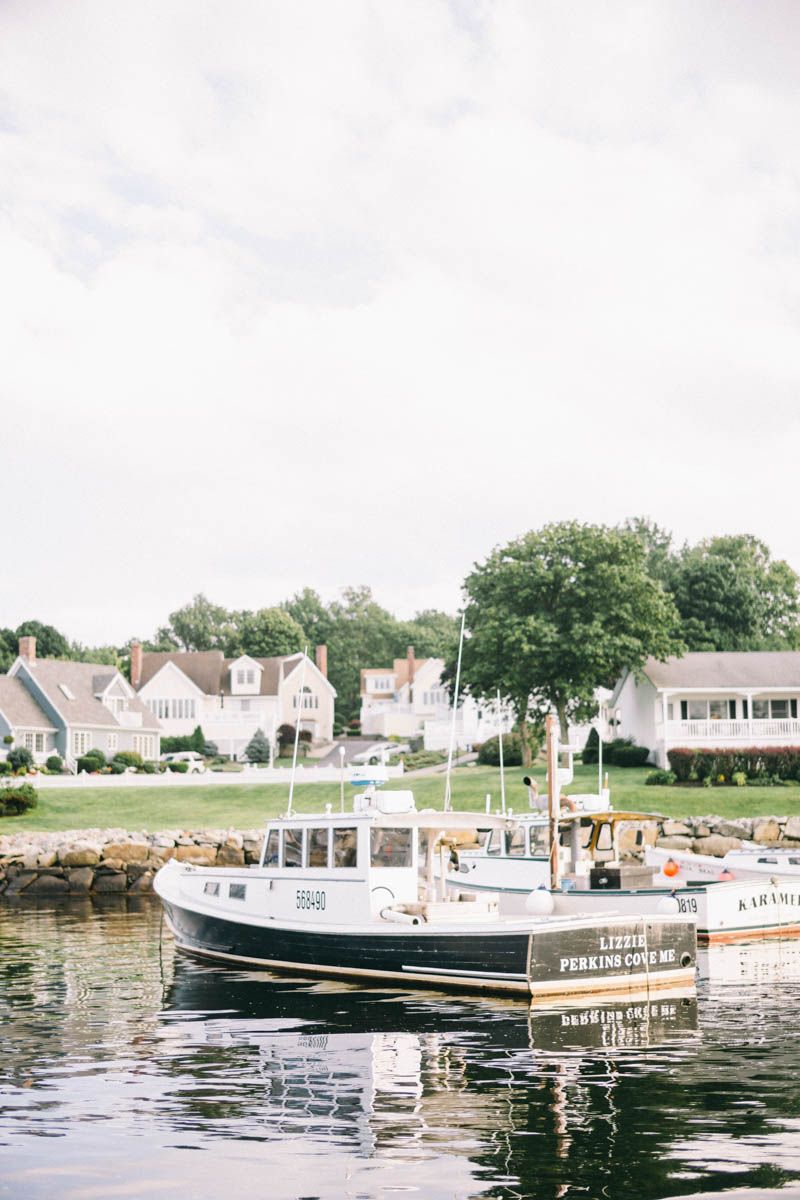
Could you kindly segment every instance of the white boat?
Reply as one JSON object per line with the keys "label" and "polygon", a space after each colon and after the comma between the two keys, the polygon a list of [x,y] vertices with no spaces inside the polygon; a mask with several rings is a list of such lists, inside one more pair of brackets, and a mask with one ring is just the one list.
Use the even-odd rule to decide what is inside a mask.
{"label": "white boat", "polygon": [[[260,864],[252,867],[202,867],[170,860],[153,880],[178,947],[188,953],[227,963],[374,981],[399,980],[408,985],[519,993],[538,998],[638,992],[691,985],[694,979],[696,938],[694,920],[673,913],[623,916],[605,911],[590,915],[503,915],[496,896],[446,887],[443,870],[454,843],[475,821],[474,815],[415,810],[412,792],[396,791],[378,794],[373,783],[355,797],[353,813],[290,814],[268,822]],[[506,833],[513,825],[504,817],[484,818],[491,832]],[[440,859],[440,881],[434,879],[434,860]]]}
{"label": "white boat", "polygon": [[549,820],[540,816],[518,816],[512,829],[482,828],[483,817],[475,819],[479,836],[475,845],[457,847],[448,866],[447,883],[451,889],[475,894],[494,893],[500,896],[501,911],[510,916],[535,911],[566,917],[612,911],[628,916],[675,911],[695,918],[699,942],[732,941],[763,937],[800,935],[800,878],[765,876],[731,881],[675,882],[653,866],[621,862],[618,847],[618,830],[621,823],[659,820],[658,814],[612,810],[559,815],[558,886],[551,887],[551,864],[548,847]]}
{"label": "white boat", "polygon": [[697,854],[689,850],[674,850],[658,847],[647,847],[645,862],[655,868],[657,882],[665,880],[682,883],[716,881],[721,879],[732,880],[762,880],[771,878],[800,880],[800,854],[798,850],[785,850],[769,849],[752,844],[746,848],[728,851],[723,857]]}

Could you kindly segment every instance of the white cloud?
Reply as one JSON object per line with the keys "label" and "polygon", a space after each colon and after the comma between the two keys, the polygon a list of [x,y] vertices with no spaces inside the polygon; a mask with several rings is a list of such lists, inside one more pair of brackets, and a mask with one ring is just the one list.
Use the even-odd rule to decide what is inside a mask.
{"label": "white cloud", "polygon": [[6,195],[0,227],[4,509],[9,539],[26,549],[25,569],[5,575],[0,625],[37,615],[89,643],[147,632],[199,589],[235,607],[274,603],[305,584],[330,595],[346,583],[369,582],[389,608],[456,607],[462,577],[496,543],[552,518],[612,521],[643,511],[690,540],[719,531],[752,530],[800,569],[800,539],[780,481],[793,476],[798,374],[798,15],[794,4],[626,3],[370,3],[92,3],[7,5],[0,16],[0,152]]}

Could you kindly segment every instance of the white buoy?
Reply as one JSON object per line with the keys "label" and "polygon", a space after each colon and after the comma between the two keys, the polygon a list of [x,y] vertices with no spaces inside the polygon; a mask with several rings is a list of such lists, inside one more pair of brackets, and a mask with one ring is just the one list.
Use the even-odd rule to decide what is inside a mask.
{"label": "white buoy", "polygon": [[658,913],[666,915],[672,915],[680,912],[680,906],[677,899],[672,896],[664,896],[658,903],[657,909]]}
{"label": "white buoy", "polygon": [[552,913],[554,909],[554,900],[552,894],[545,887],[541,887],[531,892],[527,897],[524,904],[526,912],[530,915],[548,915]]}

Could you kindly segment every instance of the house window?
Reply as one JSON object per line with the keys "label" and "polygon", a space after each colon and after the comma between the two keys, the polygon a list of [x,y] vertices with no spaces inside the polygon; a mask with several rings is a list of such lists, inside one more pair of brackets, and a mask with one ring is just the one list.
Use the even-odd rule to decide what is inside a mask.
{"label": "house window", "polygon": [[674,705],[671,703],[667,703],[667,720],[671,722],[674,718]]}
{"label": "house window", "polygon": [[86,751],[91,748],[91,734],[87,731],[74,730],[72,742],[74,756],[79,757],[85,755]]}
{"label": "house window", "polygon": [[143,759],[152,759],[154,752],[154,740],[152,736],[138,735],[134,734],[132,738],[132,749],[141,755]]}
{"label": "house window", "polygon": [[107,750],[110,752],[115,752],[118,747],[118,737],[117,733],[113,732],[107,735]]}
{"label": "house window", "polygon": [[34,749],[34,734],[25,732],[24,737],[24,745],[26,749],[32,752]]}
{"label": "house window", "polygon": [[753,715],[754,719],[769,719],[769,701],[765,700],[761,700],[753,699]]}
{"label": "house window", "polygon": [[770,702],[771,706],[771,717],[774,719],[788,719],[788,701],[785,699],[775,699]]}
{"label": "house window", "polygon": [[236,679],[237,685],[241,685],[245,683],[245,674],[244,670],[238,670],[236,675]]}
{"label": "house window", "polygon": [[728,704],[728,700],[711,700],[709,703],[709,718],[712,720],[726,719],[729,715]]}
{"label": "house window", "polygon": [[688,703],[688,720],[705,720],[708,716],[708,702],[705,700],[690,700]]}
{"label": "house window", "polygon": [[753,699],[753,719],[764,719],[783,720],[796,717],[797,709],[797,703],[796,699],[790,701],[786,697],[772,700],[760,699]]}
{"label": "house window", "polygon": [[253,685],[255,681],[255,673],[253,669],[248,669],[246,672],[246,683],[249,685]]}

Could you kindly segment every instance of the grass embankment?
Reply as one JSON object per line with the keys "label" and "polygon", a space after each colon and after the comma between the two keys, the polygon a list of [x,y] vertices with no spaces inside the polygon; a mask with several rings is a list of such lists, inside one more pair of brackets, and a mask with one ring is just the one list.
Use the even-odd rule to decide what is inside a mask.
{"label": "grass embankment", "polygon": [[[141,830],[216,828],[259,828],[267,817],[284,813],[289,790],[285,784],[219,784],[171,789],[166,787],[67,789],[40,789],[38,807],[25,815],[0,819],[0,834],[22,831],[55,831],[96,827]],[[714,814],[724,817],[800,814],[800,787],[645,787],[646,769],[608,768],[612,804],[617,808],[659,813],[672,817]],[[483,812],[486,794],[491,793],[493,809],[500,805],[500,773],[498,768],[464,767],[453,770],[451,790],[454,808]],[[442,808],[445,782],[444,773],[391,781],[389,788],[412,788],[418,807]],[[337,812],[340,801],[339,784],[297,784],[294,793],[295,808],[301,812],[321,811],[328,802]],[[505,778],[506,804],[517,812],[528,811],[528,798],[521,768],[508,768]],[[597,767],[578,767],[567,793],[597,791]],[[539,767],[532,771],[542,791],[545,787],[544,771]],[[347,784],[344,803],[350,808],[353,789]]]}

